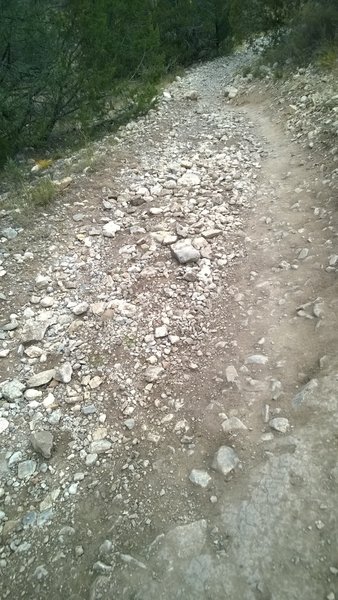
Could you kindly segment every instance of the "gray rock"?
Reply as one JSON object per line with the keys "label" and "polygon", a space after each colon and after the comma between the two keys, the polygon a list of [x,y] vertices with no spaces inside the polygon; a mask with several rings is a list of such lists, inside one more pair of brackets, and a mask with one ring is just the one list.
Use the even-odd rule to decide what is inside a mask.
{"label": "gray rock", "polygon": [[73,371],[70,363],[66,362],[55,369],[54,378],[58,381],[66,384],[70,383],[72,376]]}
{"label": "gray rock", "polygon": [[189,239],[182,239],[177,242],[170,247],[173,255],[180,264],[185,264],[198,261],[201,257],[199,251],[194,247]]}
{"label": "gray rock", "polygon": [[290,427],[290,426],[289,422],[287,418],[277,417],[270,420],[269,424],[272,429],[281,433],[286,433]]}
{"label": "gray rock", "polygon": [[189,477],[190,481],[195,485],[205,488],[210,484],[211,478],[207,472],[208,471],[197,469],[193,469],[190,474]]}
{"label": "gray rock", "polygon": [[304,248],[299,252],[298,257],[299,260],[304,260],[309,254],[309,250],[308,248]]}
{"label": "gray rock", "polygon": [[39,373],[30,377],[27,382],[27,386],[31,388],[38,387],[48,384],[54,377],[55,373],[55,369],[49,369],[51,370],[46,370]]}
{"label": "gray rock", "polygon": [[201,181],[199,176],[191,171],[188,171],[178,180],[178,184],[185,187],[194,187],[200,185]]}
{"label": "gray rock", "polygon": [[86,455],[85,462],[86,466],[91,466],[95,464],[96,463],[98,458],[98,454],[96,453],[90,453]]}
{"label": "gray rock", "polygon": [[50,277],[48,276],[44,276],[40,274],[36,277],[35,282],[35,287],[40,290],[46,288],[50,285],[51,281]]}
{"label": "gray rock", "polygon": [[84,314],[88,311],[89,307],[89,304],[86,302],[81,302],[72,308],[73,315],[80,316]]}
{"label": "gray rock", "polygon": [[199,96],[198,92],[194,90],[191,90],[185,94],[185,97],[187,100],[196,101],[198,100]]}
{"label": "gray rock", "polygon": [[233,383],[238,379],[238,375],[237,371],[234,366],[230,365],[227,367],[226,368],[225,373],[227,382],[229,383]]}
{"label": "gray rock", "polygon": [[226,420],[222,423],[222,428],[225,433],[230,432],[236,430],[247,430],[247,428],[243,423],[241,420],[234,416]]}
{"label": "gray rock", "polygon": [[10,402],[12,402],[22,397],[23,393],[26,388],[26,386],[16,379],[4,384],[0,389],[2,394],[2,397]]}
{"label": "gray rock", "polygon": [[267,364],[269,359],[266,356],[258,354],[256,355],[252,355],[247,358],[246,361],[247,364],[252,364],[263,365]]}
{"label": "gray rock", "polygon": [[93,454],[101,454],[111,449],[112,445],[110,441],[108,440],[102,439],[104,440],[99,440],[93,441],[90,445],[90,453]]}
{"label": "gray rock", "polygon": [[48,459],[51,457],[51,453],[54,441],[53,436],[49,431],[39,431],[31,433],[30,440],[32,445],[35,451],[42,455],[44,458]]}
{"label": "gray rock", "polygon": [[224,96],[228,98],[228,99],[232,99],[236,97],[238,93],[238,89],[236,87],[232,86],[229,86],[224,89]]}
{"label": "gray rock", "polygon": [[156,365],[151,365],[153,366],[149,366],[145,372],[145,376],[146,380],[148,383],[152,383],[158,380],[160,376],[164,371],[165,370],[161,367]]}
{"label": "gray rock", "polygon": [[226,446],[222,446],[216,453],[213,460],[212,464],[212,468],[217,471],[226,476],[236,468],[240,462],[238,457],[234,450],[230,447]]}
{"label": "gray rock", "polygon": [[81,412],[85,415],[87,416],[96,413],[96,409],[95,405],[91,404],[91,405],[84,406],[81,408]]}
{"label": "gray rock", "polygon": [[33,475],[36,471],[37,465],[36,461],[32,460],[27,460],[18,464],[18,478],[21,480],[25,479]]}
{"label": "gray rock", "polygon": [[33,342],[42,341],[48,328],[55,322],[54,319],[46,320],[38,320],[33,318],[27,320],[21,333],[21,343],[29,343]]}
{"label": "gray rock", "polygon": [[207,524],[205,520],[200,520],[187,525],[179,526],[169,531],[160,542],[160,547],[157,556],[158,558],[166,561],[179,560],[187,560],[201,552],[206,544],[207,536]]}
{"label": "gray rock", "polygon": [[6,238],[7,240],[11,240],[16,238],[18,234],[18,232],[14,229],[11,227],[7,227],[9,228],[4,228],[1,232],[1,236]]}

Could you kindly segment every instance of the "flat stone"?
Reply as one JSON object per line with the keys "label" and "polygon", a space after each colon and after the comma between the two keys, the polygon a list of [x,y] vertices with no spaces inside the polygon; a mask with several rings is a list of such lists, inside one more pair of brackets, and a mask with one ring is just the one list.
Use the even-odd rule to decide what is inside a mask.
{"label": "flat stone", "polygon": [[93,454],[101,454],[111,449],[112,445],[112,443],[108,440],[102,439],[104,440],[100,440],[94,441],[90,444],[90,453]]}
{"label": "flat stone", "polygon": [[103,380],[102,378],[98,376],[94,376],[89,382],[89,387],[92,389],[97,389],[102,384]]}
{"label": "flat stone", "polygon": [[185,264],[198,261],[201,257],[199,252],[192,244],[190,240],[186,239],[182,239],[177,242],[170,247],[173,255],[180,264]]}
{"label": "flat stone", "polygon": [[[170,561],[170,565],[174,561],[180,560],[179,561],[192,559],[194,556],[198,556],[202,551],[207,541],[207,524],[205,520],[199,520],[191,523],[187,525],[179,526],[169,531],[160,542],[160,547],[157,556],[160,559],[164,560],[165,562]],[[201,594],[199,597],[202,598]]]}
{"label": "flat stone", "polygon": [[57,381],[67,384],[71,382],[73,370],[71,365],[68,361],[55,369],[54,377]]}
{"label": "flat stone", "polygon": [[168,332],[166,324],[162,326],[158,327],[155,330],[155,338],[157,339],[164,338],[168,336]]}
{"label": "flat stone", "polygon": [[36,346],[32,345],[34,346],[28,346],[24,351],[25,355],[26,355],[30,358],[38,358],[43,354],[43,350],[40,347]]}
{"label": "flat stone", "polygon": [[39,431],[31,433],[30,440],[32,445],[35,451],[42,455],[44,458],[48,459],[51,457],[51,453],[54,441],[53,436],[49,431]]}
{"label": "flat stone", "polygon": [[221,235],[222,231],[218,229],[209,229],[201,232],[201,235],[206,239],[211,239]]}
{"label": "flat stone", "polygon": [[299,252],[298,257],[299,260],[304,260],[309,254],[309,250],[308,248],[304,248]]}
{"label": "flat stone", "polygon": [[200,177],[196,174],[190,171],[184,173],[182,177],[178,180],[178,184],[185,187],[194,187],[200,185],[201,181]]}
{"label": "flat stone", "polygon": [[269,360],[268,357],[258,354],[257,355],[253,355],[249,356],[246,360],[246,364],[252,364],[263,365],[267,364]]}
{"label": "flat stone", "polygon": [[116,233],[121,229],[120,225],[119,225],[112,221],[107,222],[103,227],[103,236],[106,237],[111,238],[115,237]]}
{"label": "flat stone", "polygon": [[31,318],[27,320],[25,324],[21,333],[21,343],[29,343],[41,341],[43,340],[47,330],[51,325],[55,323],[55,319],[45,320],[40,320]]}
{"label": "flat stone", "polygon": [[39,373],[30,377],[27,382],[27,386],[31,388],[38,387],[48,384],[54,377],[55,373],[55,369],[49,369],[51,370],[46,370]]}
{"label": "flat stone", "polygon": [[226,368],[225,373],[227,382],[229,383],[233,383],[238,379],[238,375],[237,371],[234,366],[230,365],[227,367]]}
{"label": "flat stone", "polygon": [[234,416],[226,420],[222,423],[222,428],[225,433],[230,432],[236,430],[247,430],[247,428],[241,420]]}
{"label": "flat stone", "polygon": [[1,434],[8,429],[9,425],[9,421],[6,418],[0,417],[0,434]]}
{"label": "flat stone", "polygon": [[13,331],[17,329],[19,325],[18,321],[15,319],[11,319],[10,322],[6,323],[7,324],[2,325],[0,329],[3,331]]}
{"label": "flat stone", "polygon": [[96,412],[96,408],[93,404],[91,405],[83,406],[81,409],[81,411],[84,415],[89,416],[87,415],[95,414]]}
{"label": "flat stone", "polygon": [[193,469],[190,474],[189,477],[190,481],[195,485],[205,488],[210,484],[211,478],[207,471],[198,469]]}
{"label": "flat stone", "polygon": [[33,475],[36,471],[37,465],[36,461],[32,460],[27,460],[18,464],[18,478],[21,480],[25,479]]}
{"label": "flat stone", "polygon": [[8,401],[12,402],[22,397],[23,393],[26,388],[26,386],[16,379],[6,383],[0,388],[3,398]]}
{"label": "flat stone", "polygon": [[36,400],[42,396],[42,392],[38,390],[34,389],[27,389],[24,394],[25,399],[32,401],[32,400]]}
{"label": "flat stone", "polygon": [[270,420],[269,424],[272,429],[281,433],[286,433],[290,427],[290,426],[289,422],[287,418],[279,417],[277,417]]}
{"label": "flat stone", "polygon": [[220,473],[225,476],[232,472],[240,462],[238,457],[234,450],[230,447],[226,446],[222,446],[216,453],[213,460],[212,464],[212,468]]}

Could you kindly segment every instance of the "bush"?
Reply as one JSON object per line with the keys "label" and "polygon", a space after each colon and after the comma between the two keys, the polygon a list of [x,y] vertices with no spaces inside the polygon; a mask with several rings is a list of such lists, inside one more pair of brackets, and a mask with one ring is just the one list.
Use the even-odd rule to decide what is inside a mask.
{"label": "bush", "polygon": [[291,22],[287,30],[282,33],[272,49],[267,50],[266,56],[271,63],[277,62],[284,64],[306,65],[313,61],[318,61],[327,67],[333,67],[336,62],[338,54],[338,4],[333,0],[311,1],[301,7]]}

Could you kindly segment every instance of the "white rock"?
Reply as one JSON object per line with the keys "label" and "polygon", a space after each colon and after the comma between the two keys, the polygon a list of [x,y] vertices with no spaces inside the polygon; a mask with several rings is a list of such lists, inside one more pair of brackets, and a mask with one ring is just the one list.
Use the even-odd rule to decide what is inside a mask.
{"label": "white rock", "polygon": [[263,365],[267,364],[269,359],[266,356],[257,354],[258,355],[252,355],[247,358],[246,361],[247,364],[252,364]]}
{"label": "white rock", "polygon": [[222,428],[225,433],[230,432],[236,430],[247,430],[247,427],[243,424],[241,420],[234,416],[226,420],[222,423]]}
{"label": "white rock", "polygon": [[86,302],[81,302],[72,308],[72,312],[77,316],[80,316],[84,314],[88,311],[89,307],[89,304]]}
{"label": "white rock", "polygon": [[228,383],[233,383],[238,379],[238,375],[237,371],[234,366],[230,365],[228,366],[227,366],[225,371],[226,379]]}
{"label": "white rock", "polygon": [[54,378],[58,381],[66,384],[70,383],[72,376],[73,370],[71,365],[68,361],[59,367],[55,369],[55,371]]}
{"label": "white rock", "polygon": [[55,373],[55,369],[49,369],[51,370],[46,370],[39,373],[30,377],[27,382],[27,386],[31,388],[38,387],[48,384],[54,377]]}
{"label": "white rock", "polygon": [[287,418],[279,417],[277,417],[272,419],[269,423],[270,427],[276,431],[280,432],[281,433],[286,433],[290,427],[290,426],[289,422]]}
{"label": "white rock", "polygon": [[178,180],[178,184],[182,186],[189,187],[194,187],[200,185],[201,181],[199,176],[191,171],[187,171],[189,172],[184,173],[182,177]]}
{"label": "white rock", "polygon": [[168,336],[168,331],[166,325],[162,325],[164,326],[157,327],[155,330],[155,338],[157,339],[164,338]]}
{"label": "white rock", "polygon": [[207,471],[198,469],[193,469],[190,474],[189,477],[190,481],[194,484],[203,488],[206,488],[209,484],[211,480],[211,478]]}
{"label": "white rock", "polygon": [[121,230],[121,226],[112,221],[110,221],[103,226],[103,235],[104,237],[113,238],[117,232]]}
{"label": "white rock", "polygon": [[0,434],[1,434],[8,429],[9,425],[9,421],[6,418],[0,417]]}
{"label": "white rock", "polygon": [[216,453],[213,460],[212,464],[212,468],[225,476],[232,472],[240,462],[238,457],[234,450],[230,447],[226,446],[222,446]]}
{"label": "white rock", "polygon": [[194,247],[189,239],[181,239],[170,247],[173,255],[180,264],[186,264],[191,262],[195,262],[201,258],[199,251]]}
{"label": "white rock", "polygon": [[145,372],[145,376],[146,380],[148,383],[152,383],[158,380],[160,376],[164,371],[163,367],[157,366],[149,366]]}

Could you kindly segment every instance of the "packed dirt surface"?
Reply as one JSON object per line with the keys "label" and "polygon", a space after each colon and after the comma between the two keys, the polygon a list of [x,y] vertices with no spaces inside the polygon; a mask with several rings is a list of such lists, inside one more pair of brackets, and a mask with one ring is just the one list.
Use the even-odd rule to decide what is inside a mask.
{"label": "packed dirt surface", "polygon": [[338,598],[338,421],[337,198],[330,170],[321,168],[320,157],[291,138],[283,126],[283,115],[269,91],[238,96],[231,83],[249,56],[239,54],[196,67],[167,87],[156,109],[102,142],[103,167],[93,174],[88,169],[75,179],[52,208],[18,228],[14,213],[4,213],[0,233],[1,314],[0,347],[0,552],[1,598],[92,600],[225,600],[333,600]]}

